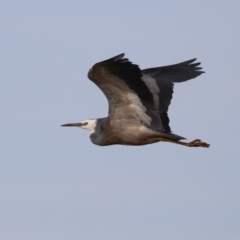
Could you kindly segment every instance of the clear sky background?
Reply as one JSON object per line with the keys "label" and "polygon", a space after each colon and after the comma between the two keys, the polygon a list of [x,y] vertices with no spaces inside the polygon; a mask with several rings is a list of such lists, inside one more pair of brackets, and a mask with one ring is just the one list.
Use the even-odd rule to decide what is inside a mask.
{"label": "clear sky background", "polygon": [[[240,66],[240,0],[223,1],[159,0],[85,1],[70,0],[12,1],[0,1],[0,193],[0,240],[160,240],[240,240],[240,100],[239,96],[240,86],[239,72]],[[154,67],[177,63],[197,57],[206,73],[188,82],[175,85],[175,92],[169,112],[173,132],[191,140],[199,138],[211,144],[211,148],[189,148],[168,143],[161,143],[138,147],[121,146],[99,147],[92,144],[88,138],[89,132],[75,128],[60,128],[61,124],[106,116],[108,111],[107,101],[102,93],[87,77],[87,72],[94,63],[122,53],[142,68]]]}

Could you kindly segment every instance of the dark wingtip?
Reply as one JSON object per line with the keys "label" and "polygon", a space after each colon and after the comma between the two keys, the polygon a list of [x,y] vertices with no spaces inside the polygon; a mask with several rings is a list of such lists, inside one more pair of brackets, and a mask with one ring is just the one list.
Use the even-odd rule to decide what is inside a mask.
{"label": "dark wingtip", "polygon": [[114,61],[115,62],[123,58],[125,54],[123,53],[118,55],[117,55],[111,58],[104,61],[102,62]]}

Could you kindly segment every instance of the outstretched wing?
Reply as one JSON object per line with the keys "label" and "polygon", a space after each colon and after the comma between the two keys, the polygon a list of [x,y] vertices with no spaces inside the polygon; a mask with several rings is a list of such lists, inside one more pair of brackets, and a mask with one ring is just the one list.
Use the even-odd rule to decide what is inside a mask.
{"label": "outstretched wing", "polygon": [[153,94],[155,103],[156,107],[157,106],[162,124],[166,132],[170,132],[171,130],[169,124],[169,120],[167,112],[172,99],[174,83],[178,83],[186,81],[194,78],[204,73],[201,67],[199,67],[200,63],[194,63],[195,59],[191,59],[193,60],[186,61],[178,64],[166,66],[147,69],[142,70],[143,77],[142,78],[145,83]]}
{"label": "outstretched wing", "polygon": [[89,71],[88,75],[89,79],[93,81],[103,92],[108,100],[109,104],[109,116],[116,119],[127,119],[135,121],[137,120],[154,129],[159,131],[164,130],[161,123],[161,120],[158,113],[158,109],[156,108],[152,93],[145,83],[142,79],[142,73],[138,66],[139,65],[132,64],[127,58],[123,58],[125,54],[121,54],[112,58],[98,63],[93,66]]}

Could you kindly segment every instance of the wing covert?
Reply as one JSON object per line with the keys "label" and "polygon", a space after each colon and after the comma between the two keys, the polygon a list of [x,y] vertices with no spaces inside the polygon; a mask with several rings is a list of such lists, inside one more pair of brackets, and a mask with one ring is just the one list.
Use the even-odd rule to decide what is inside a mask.
{"label": "wing covert", "polygon": [[137,65],[130,62],[127,58],[123,58],[124,54],[120,54],[120,55],[98,63],[93,66],[90,70],[88,74],[89,79],[95,83],[103,92],[108,100],[109,104],[109,113],[110,117],[114,115],[115,117],[120,118],[134,118],[139,120],[148,126],[155,128],[156,130],[161,128],[161,124],[159,116],[156,114],[156,110],[153,98],[153,95],[145,83],[142,79],[142,75],[141,71]]}

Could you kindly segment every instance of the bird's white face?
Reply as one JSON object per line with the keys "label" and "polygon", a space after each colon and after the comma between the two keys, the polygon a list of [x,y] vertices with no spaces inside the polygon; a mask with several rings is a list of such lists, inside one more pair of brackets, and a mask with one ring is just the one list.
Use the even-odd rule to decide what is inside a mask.
{"label": "bird's white face", "polygon": [[95,119],[89,119],[91,120],[86,120],[81,122],[81,124],[80,128],[90,130],[90,132],[94,132],[95,131],[96,123],[97,125],[97,120]]}
{"label": "bird's white face", "polygon": [[97,119],[89,119],[91,120],[86,120],[80,123],[70,123],[61,125],[61,126],[66,127],[81,127],[79,128],[90,130],[91,134],[92,133],[96,130],[95,129],[97,123]]}

